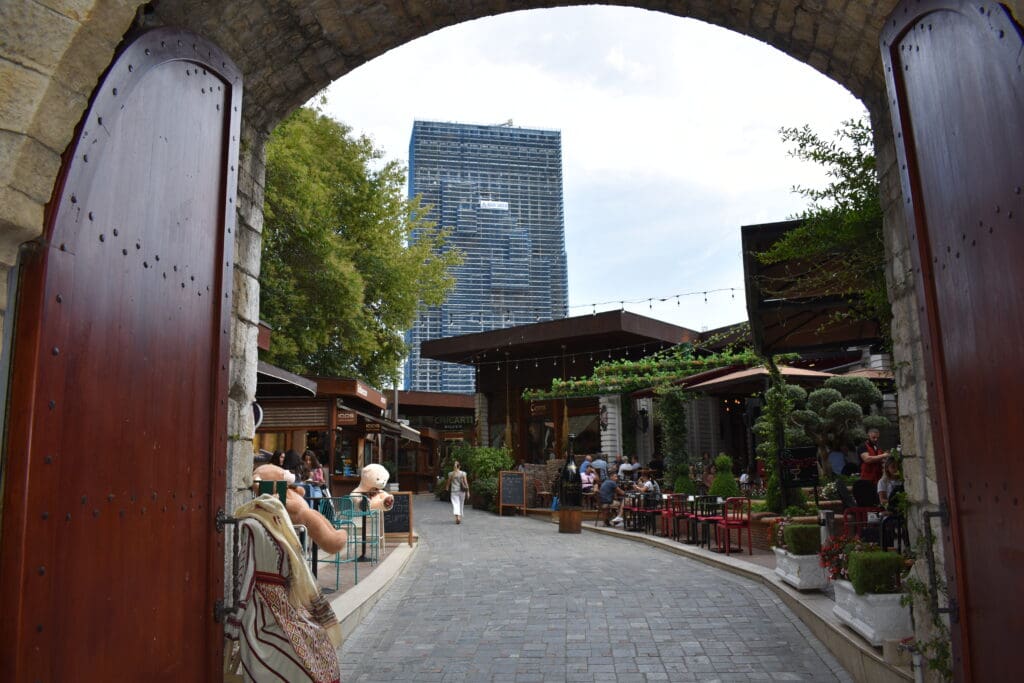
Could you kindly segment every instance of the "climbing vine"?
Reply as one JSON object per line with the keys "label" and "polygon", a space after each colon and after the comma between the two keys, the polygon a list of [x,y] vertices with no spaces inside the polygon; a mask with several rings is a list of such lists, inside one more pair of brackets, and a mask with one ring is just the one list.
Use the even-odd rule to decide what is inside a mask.
{"label": "climbing vine", "polygon": [[760,363],[759,357],[751,351],[728,351],[700,357],[695,356],[691,345],[683,344],[639,360],[616,360],[600,363],[588,378],[553,379],[550,389],[528,389],[522,394],[525,400],[542,400],[590,397],[609,394],[622,394],[644,389],[665,387],[692,375],[712,369],[731,366],[746,367]]}

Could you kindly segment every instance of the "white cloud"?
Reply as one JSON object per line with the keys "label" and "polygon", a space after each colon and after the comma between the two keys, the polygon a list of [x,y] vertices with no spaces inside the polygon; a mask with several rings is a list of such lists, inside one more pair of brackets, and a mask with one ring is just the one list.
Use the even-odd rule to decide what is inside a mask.
{"label": "white cloud", "polygon": [[[566,228],[571,304],[655,297],[722,287],[743,287],[738,226],[786,219],[804,206],[790,190],[793,185],[820,186],[825,179],[820,169],[789,158],[777,129],[808,123],[821,134],[831,134],[843,120],[860,115],[864,108],[841,86],[767,45],[708,24],[635,9],[595,6],[510,13],[447,28],[391,51],[348,74],[329,88],[327,112],[373,138],[389,158],[405,159],[414,118],[498,124],[511,118],[517,126],[557,129],[562,131]],[[693,328],[714,327],[745,318],[743,295],[738,292],[680,298],[630,308]]]}

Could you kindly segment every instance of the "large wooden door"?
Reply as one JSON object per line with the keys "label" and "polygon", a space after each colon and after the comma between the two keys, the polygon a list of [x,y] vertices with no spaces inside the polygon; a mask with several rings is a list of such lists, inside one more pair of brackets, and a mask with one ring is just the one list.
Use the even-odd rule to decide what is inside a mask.
{"label": "large wooden door", "polygon": [[213,518],[225,495],[227,364],[232,282],[234,203],[242,83],[237,70],[219,50],[192,34],[162,29],[143,34],[124,48],[101,81],[67,154],[48,212],[46,236],[24,254],[14,333],[12,383],[5,452],[0,589],[0,680],[9,681],[219,681],[222,630],[214,617],[214,602],[223,595],[224,549]]}
{"label": "large wooden door", "polygon": [[882,43],[914,261],[930,369],[928,376],[941,496],[949,514],[945,531],[946,562],[954,608],[953,635],[958,677],[964,681],[1017,681],[1020,669],[1013,654],[1024,628],[1019,596],[1021,563],[1024,552],[1024,421],[1020,406],[1020,390],[1024,384],[1024,84],[1021,30],[1001,5],[991,2],[903,2],[890,17]]}

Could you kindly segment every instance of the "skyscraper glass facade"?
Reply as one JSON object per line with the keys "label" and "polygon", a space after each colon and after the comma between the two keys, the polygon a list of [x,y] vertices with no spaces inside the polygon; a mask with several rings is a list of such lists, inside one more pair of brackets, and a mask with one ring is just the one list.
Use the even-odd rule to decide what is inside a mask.
{"label": "skyscraper glass facade", "polygon": [[473,367],[420,358],[421,341],[567,317],[567,270],[564,234],[561,140],[560,132],[512,127],[416,121],[412,132],[409,157],[409,196],[421,195],[424,203],[433,206],[427,218],[452,230],[447,247],[461,249],[465,260],[454,272],[456,283],[446,302],[438,307],[423,307],[407,337],[411,351],[405,367],[404,380],[406,390],[468,392],[474,391]]}

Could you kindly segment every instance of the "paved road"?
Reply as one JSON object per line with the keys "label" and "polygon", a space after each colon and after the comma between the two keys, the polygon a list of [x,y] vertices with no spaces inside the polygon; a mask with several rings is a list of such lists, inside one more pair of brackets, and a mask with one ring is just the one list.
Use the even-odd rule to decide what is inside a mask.
{"label": "paved road", "polygon": [[454,525],[449,505],[422,494],[414,499],[415,525],[420,537],[420,549],[375,608],[341,648],[342,680],[347,683],[370,681],[482,681],[535,682],[568,681],[851,681],[836,661],[769,589],[677,555],[630,541],[584,531],[581,535],[559,534],[555,524],[468,510],[461,525]]}

